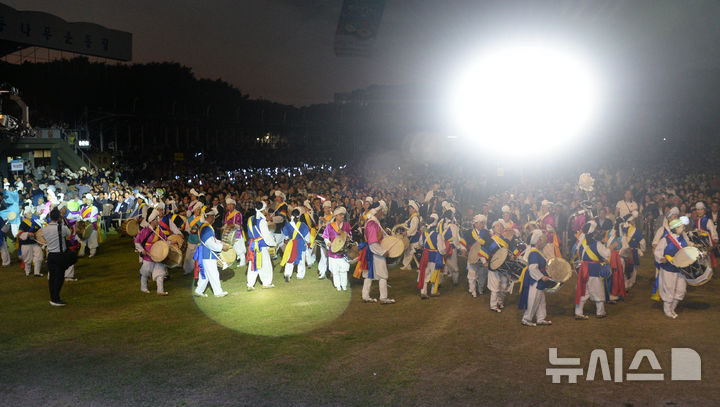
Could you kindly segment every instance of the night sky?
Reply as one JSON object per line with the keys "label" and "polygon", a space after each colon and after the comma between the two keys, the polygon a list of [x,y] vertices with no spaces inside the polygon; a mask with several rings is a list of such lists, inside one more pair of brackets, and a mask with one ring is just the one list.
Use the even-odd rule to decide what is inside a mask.
{"label": "night sky", "polygon": [[331,101],[335,92],[353,90],[375,84],[416,84],[440,89],[478,45],[511,35],[552,35],[570,40],[592,57],[605,76],[608,91],[625,112],[639,105],[657,107],[638,114],[665,116],[669,113],[696,114],[682,110],[684,106],[715,103],[717,83],[710,81],[720,67],[720,2],[660,0],[627,2],[595,0],[575,1],[452,1],[388,0],[373,56],[368,58],[334,56],[333,41],[342,0],[259,0],[255,1],[207,0],[101,0],[83,1],[61,0],[2,0],[17,9],[49,12],[70,21],[86,21],[133,33],[133,62],[174,61],[190,66],[199,77],[222,78],[251,95],[298,106]]}

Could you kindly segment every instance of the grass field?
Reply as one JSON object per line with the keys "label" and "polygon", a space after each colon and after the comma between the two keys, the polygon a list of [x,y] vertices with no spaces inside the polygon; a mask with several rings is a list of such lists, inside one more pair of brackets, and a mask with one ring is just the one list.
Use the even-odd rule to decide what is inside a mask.
{"label": "grass field", "polygon": [[[168,298],[139,292],[137,257],[133,254],[129,239],[111,235],[95,259],[80,259],[76,273],[80,280],[64,284],[62,296],[70,305],[61,309],[48,306],[47,280],[25,276],[16,262],[2,270],[0,342],[0,406],[133,406],[430,405],[715,405],[720,397],[720,339],[720,297],[715,280],[699,288],[691,288],[679,308],[679,319],[669,320],[649,297],[652,273],[649,257],[645,259],[637,287],[622,304],[607,306],[610,317],[577,322],[572,318],[573,284],[548,297],[548,311],[553,327],[521,327],[516,295],[509,297],[503,314],[490,313],[487,295],[472,299],[463,285],[441,289],[441,297],[421,302],[414,289],[416,273],[391,270],[391,294],[398,302],[394,305],[365,304],[360,301],[360,281],[354,280],[351,295],[336,292],[329,281],[317,281],[314,266],[304,280],[286,284],[276,267],[274,290],[244,291],[244,268],[223,272],[224,288],[232,294],[226,298],[192,298],[190,292],[192,281],[176,269],[167,284]],[[592,349],[606,349],[613,371],[613,348],[624,348],[624,373],[637,349],[649,348],[657,355],[666,379],[661,382],[604,382],[599,374],[593,383],[580,378],[578,384],[552,384],[546,373],[549,347],[558,347],[560,357],[580,357],[585,374]],[[670,381],[670,349],[689,346],[702,356],[702,382]],[[646,360],[640,371],[652,372]]]}

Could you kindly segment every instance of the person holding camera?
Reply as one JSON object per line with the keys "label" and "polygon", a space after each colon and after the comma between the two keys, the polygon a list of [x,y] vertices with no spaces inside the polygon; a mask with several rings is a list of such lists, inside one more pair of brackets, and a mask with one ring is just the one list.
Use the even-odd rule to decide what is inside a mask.
{"label": "person holding camera", "polygon": [[65,279],[65,270],[72,265],[73,260],[71,259],[72,253],[68,252],[68,248],[66,238],[70,236],[70,231],[66,225],[60,223],[60,211],[55,208],[49,212],[50,220],[47,226],[43,227],[40,231],[46,243],[48,252],[47,263],[49,271],[49,282],[50,304],[53,306],[64,306],[67,304],[60,297],[60,292]]}

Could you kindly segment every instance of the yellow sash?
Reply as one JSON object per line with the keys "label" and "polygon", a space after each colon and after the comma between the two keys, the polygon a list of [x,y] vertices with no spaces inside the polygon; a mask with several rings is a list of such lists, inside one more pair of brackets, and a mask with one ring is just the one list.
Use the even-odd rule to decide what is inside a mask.
{"label": "yellow sash", "polygon": [[591,250],[587,244],[586,239],[584,239],[581,243],[585,253],[590,257],[592,261],[600,261],[597,255]]}
{"label": "yellow sash", "polygon": [[226,213],[225,219],[225,223],[227,224],[229,220],[234,218],[238,212],[237,210],[234,210],[231,212]]}
{"label": "yellow sash", "polygon": [[92,207],[85,207],[82,212],[82,217],[85,218],[91,214],[92,212]]}
{"label": "yellow sash", "polygon": [[[475,229],[474,227],[472,230],[472,236],[475,240],[475,241],[480,243],[481,245],[485,244],[485,240],[481,238]],[[479,252],[484,258],[488,259],[490,256],[481,248]]]}
{"label": "yellow sash", "polygon": [[191,229],[201,220],[201,216],[197,216],[192,219],[189,224]]}

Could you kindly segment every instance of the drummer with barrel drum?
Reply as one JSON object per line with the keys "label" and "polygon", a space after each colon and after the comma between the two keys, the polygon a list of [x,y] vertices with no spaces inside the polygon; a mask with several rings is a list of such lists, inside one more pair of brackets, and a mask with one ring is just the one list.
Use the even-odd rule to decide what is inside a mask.
{"label": "drummer with barrel drum", "polygon": [[148,281],[151,277],[156,283],[157,287],[157,294],[164,296],[169,294],[164,289],[164,281],[166,274],[166,269],[164,263],[153,261],[151,254],[152,248],[154,244],[160,241],[164,241],[160,234],[155,230],[158,226],[159,218],[159,212],[155,209],[148,215],[147,225],[138,234],[134,239],[135,249],[139,252],[141,257],[140,280],[140,290],[145,293],[149,293],[148,286]]}
{"label": "drummer with barrel drum", "polygon": [[[519,255],[514,238],[515,232],[513,227],[506,228],[506,224],[501,219],[494,222],[492,226],[493,234],[484,251],[491,256],[491,260],[499,251],[507,257],[511,257],[511,260]],[[504,298],[508,294],[510,287],[510,278],[509,274],[500,270],[495,267],[490,267],[487,286],[491,293],[490,300],[490,307],[491,311],[499,313],[504,306]],[[499,262],[493,262],[504,264],[506,258]]]}
{"label": "drummer with barrel drum", "polygon": [[243,225],[242,214],[236,210],[236,201],[231,198],[226,198],[226,209],[224,223],[224,229],[222,235],[223,242],[232,246],[236,254],[236,258],[238,262],[237,267],[241,267],[246,265],[246,248],[243,230]]}
{"label": "drummer with barrel drum", "polygon": [[[364,230],[365,240],[360,250],[360,259],[353,275],[356,278],[363,278],[362,300],[366,303],[374,303],[378,301],[382,304],[394,304],[395,300],[388,297],[388,282],[389,274],[385,256],[398,257],[403,254],[404,246],[402,240],[394,236],[386,235],[380,223],[387,210],[386,202],[380,200],[370,206]],[[376,299],[370,296],[370,291],[373,279],[378,281],[380,298]]]}
{"label": "drummer with barrel drum", "polygon": [[[81,257],[85,255],[85,249],[89,248],[89,259],[95,256],[98,245],[98,210],[93,204],[94,197],[89,193],[84,196],[83,200],[84,206],[81,208],[79,216],[75,215],[77,220],[76,227],[76,233],[79,238],[81,245],[78,255]],[[84,222],[82,229],[82,231],[78,230],[80,222]]]}
{"label": "drummer with barrel drum", "polygon": [[346,250],[352,239],[351,225],[344,220],[348,212],[343,206],[338,206],[333,212],[333,219],[325,228],[322,234],[322,238],[327,248],[328,258],[328,266],[333,278],[333,284],[337,291],[346,291],[348,286],[348,278],[347,274],[350,268],[349,262],[345,255]]}
{"label": "drummer with barrel drum", "polygon": [[654,250],[655,261],[661,266],[658,277],[658,293],[663,302],[663,310],[666,316],[673,319],[678,317],[676,310],[679,301],[683,300],[686,293],[686,288],[688,284],[697,286],[705,283],[712,277],[712,268],[697,248],[691,247],[683,234],[685,226],[681,219],[674,219],[669,224],[669,231],[658,243]]}
{"label": "drummer with barrel drum", "polygon": [[[521,296],[518,304],[518,308],[525,311],[521,321],[522,325],[526,326],[551,325],[551,321],[546,320],[546,302],[544,289],[554,285],[546,270],[548,262],[542,252],[547,244],[547,236],[542,230],[538,229],[533,231],[530,237],[530,242],[531,248],[527,256],[528,262],[528,266],[523,272],[521,279]],[[532,322],[534,317],[537,322]]]}

